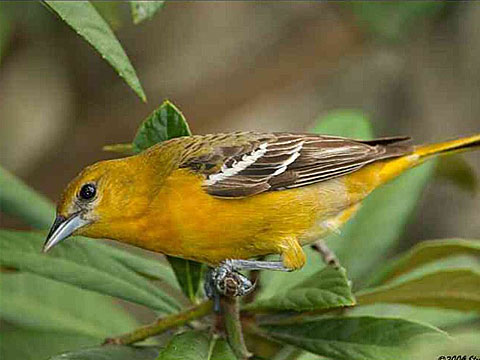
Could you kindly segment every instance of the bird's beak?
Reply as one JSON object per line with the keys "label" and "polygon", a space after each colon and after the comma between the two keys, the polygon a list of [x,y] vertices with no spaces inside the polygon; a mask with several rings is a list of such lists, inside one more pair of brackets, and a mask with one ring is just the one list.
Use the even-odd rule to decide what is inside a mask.
{"label": "bird's beak", "polygon": [[57,244],[68,237],[74,232],[78,229],[88,224],[89,221],[82,219],[80,211],[67,218],[58,214],[48,234],[44,245],[42,250],[44,253],[48,251]]}

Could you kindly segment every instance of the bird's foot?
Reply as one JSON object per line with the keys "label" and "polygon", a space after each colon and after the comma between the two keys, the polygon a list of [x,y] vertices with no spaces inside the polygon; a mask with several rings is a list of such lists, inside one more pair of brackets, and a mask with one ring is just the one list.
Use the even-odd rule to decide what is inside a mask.
{"label": "bird's foot", "polygon": [[222,262],[217,268],[210,268],[206,275],[205,290],[206,296],[215,301],[215,310],[219,309],[219,302],[220,296],[234,297],[247,295],[253,291],[255,287],[255,283],[253,283],[244,275],[239,272],[239,270],[264,270],[291,271],[291,269],[285,267],[281,261],[259,261],[251,260],[229,259]]}
{"label": "bird's foot", "polygon": [[250,281],[246,276],[237,271],[231,263],[227,260],[215,268],[210,268],[206,275],[205,290],[207,297],[213,300],[215,304],[215,311],[219,311],[220,303],[220,296],[234,297],[247,295],[253,291],[256,285]]}
{"label": "bird's foot", "polygon": [[222,295],[230,297],[238,296],[242,296],[246,295],[250,293],[254,290],[255,286],[247,277],[235,270],[231,265],[227,263],[223,263],[218,267],[214,270],[213,275],[214,281],[216,288]]}
{"label": "bird's foot", "polygon": [[205,286],[206,295],[210,298],[215,298],[215,294],[216,292],[221,295],[230,297],[247,295],[254,290],[255,286],[246,276],[238,272],[228,260],[227,260],[215,268],[213,268],[208,271]]}

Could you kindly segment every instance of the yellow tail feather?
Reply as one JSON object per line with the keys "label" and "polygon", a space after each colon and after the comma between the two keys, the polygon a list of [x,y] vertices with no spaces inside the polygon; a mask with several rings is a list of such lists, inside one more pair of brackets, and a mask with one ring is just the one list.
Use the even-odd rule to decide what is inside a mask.
{"label": "yellow tail feather", "polygon": [[415,148],[414,154],[419,155],[422,162],[432,156],[443,154],[449,154],[472,150],[476,148],[480,148],[480,134],[478,134],[473,136],[439,143],[432,144],[419,146]]}
{"label": "yellow tail feather", "polygon": [[480,149],[480,134],[478,134],[473,136],[439,143],[416,146],[413,152],[404,156],[390,160],[386,160],[380,172],[381,183],[384,183],[394,178],[402,173],[406,170],[421,164],[432,157],[439,155],[444,155]]}

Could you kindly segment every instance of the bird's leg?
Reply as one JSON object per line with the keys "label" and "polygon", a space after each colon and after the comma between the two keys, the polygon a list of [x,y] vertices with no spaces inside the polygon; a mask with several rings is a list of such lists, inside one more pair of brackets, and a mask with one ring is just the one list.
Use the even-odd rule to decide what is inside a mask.
{"label": "bird's leg", "polygon": [[268,270],[283,271],[287,272],[293,270],[286,267],[282,261],[264,261],[248,260],[232,259],[228,259],[223,262],[219,267],[225,267],[229,268],[233,270]]}
{"label": "bird's leg", "polygon": [[319,252],[324,262],[328,265],[332,266],[336,268],[340,267],[340,265],[338,259],[332,250],[331,251],[323,240],[318,240],[311,245],[311,246],[314,250]]}
{"label": "bird's leg", "polygon": [[207,272],[206,273],[205,277],[204,290],[207,297],[213,301],[214,305],[214,312],[218,314],[219,312],[220,314],[220,294],[216,287],[214,279],[215,279],[215,269],[209,267]]}

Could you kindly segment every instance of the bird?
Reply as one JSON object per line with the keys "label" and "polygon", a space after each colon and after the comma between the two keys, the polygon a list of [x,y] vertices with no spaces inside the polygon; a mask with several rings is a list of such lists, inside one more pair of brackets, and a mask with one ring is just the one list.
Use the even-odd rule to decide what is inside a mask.
{"label": "bird", "polygon": [[[414,146],[410,144],[410,137],[388,137],[371,140],[359,140],[341,137],[303,133],[289,133],[236,132],[232,133],[184,136],[172,139],[155,145],[136,155],[98,162],[85,168],[67,185],[58,202],[57,214],[43,248],[44,253],[71,235],[111,239],[155,252],[203,263],[215,269],[214,284],[219,291],[224,291],[221,282],[230,271],[265,269],[291,271],[302,268],[306,260],[303,247],[323,238],[340,227],[356,213],[362,202],[371,192],[409,169],[418,165],[435,156],[455,153],[480,148],[480,134],[438,143]],[[252,287],[245,277],[240,277],[240,295],[247,293]],[[258,261],[257,257],[272,254],[280,255],[280,261]]]}

